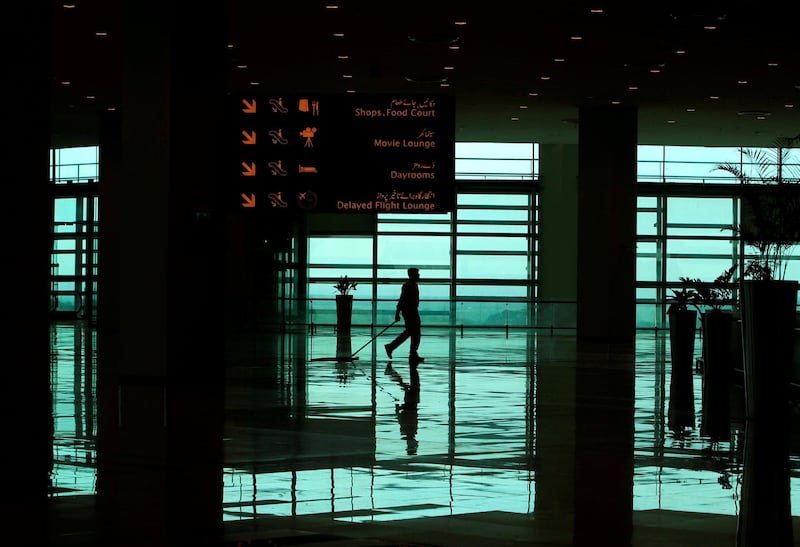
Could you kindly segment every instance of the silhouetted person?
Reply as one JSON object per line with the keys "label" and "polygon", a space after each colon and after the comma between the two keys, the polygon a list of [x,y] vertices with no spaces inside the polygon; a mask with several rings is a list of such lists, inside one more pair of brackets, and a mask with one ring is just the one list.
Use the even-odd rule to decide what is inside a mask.
{"label": "silhouetted person", "polygon": [[395,321],[399,321],[402,313],[405,325],[405,330],[391,342],[384,346],[390,360],[395,349],[407,339],[411,339],[409,358],[410,362],[418,363],[425,360],[417,354],[420,343],[421,333],[421,322],[419,314],[419,290],[417,282],[419,278],[419,268],[413,267],[407,269],[409,279],[403,284],[396,308]]}

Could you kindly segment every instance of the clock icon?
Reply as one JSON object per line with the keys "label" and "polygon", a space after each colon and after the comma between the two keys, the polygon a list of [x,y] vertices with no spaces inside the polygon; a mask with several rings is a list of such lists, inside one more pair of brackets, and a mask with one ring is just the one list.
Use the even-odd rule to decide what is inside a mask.
{"label": "clock icon", "polygon": [[306,210],[312,210],[317,206],[318,202],[318,198],[315,192],[311,190],[304,190],[306,191],[299,192],[297,198],[297,203],[300,208]]}

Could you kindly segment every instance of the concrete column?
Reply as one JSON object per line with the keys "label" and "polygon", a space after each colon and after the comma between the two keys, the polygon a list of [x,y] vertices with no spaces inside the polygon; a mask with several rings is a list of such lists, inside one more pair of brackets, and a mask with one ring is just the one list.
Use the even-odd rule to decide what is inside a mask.
{"label": "concrete column", "polygon": [[575,392],[576,424],[574,546],[614,545],[624,547],[632,544],[634,363],[635,311],[635,226],[637,114],[633,107],[583,107],[579,114],[577,321],[577,350]]}
{"label": "concrete column", "polygon": [[51,3],[33,1],[12,3],[4,7],[3,17],[8,23],[3,34],[4,69],[5,81],[0,117],[6,137],[2,150],[4,209],[0,216],[5,286],[3,305],[6,317],[0,338],[4,354],[0,396],[4,437],[2,456],[3,469],[7,470],[0,510],[3,516],[3,542],[9,545],[47,545],[48,524],[47,511],[49,478],[52,462],[52,405],[49,380],[49,279],[51,242],[52,202],[49,181],[50,111]]}
{"label": "concrete column", "polygon": [[585,107],[580,110],[579,123],[578,208],[577,336],[579,340],[607,343],[632,343],[635,332],[635,214],[636,190],[637,112],[632,107]]}
{"label": "concrete column", "polygon": [[161,545],[182,542],[202,545],[218,539],[221,533],[223,397],[223,217],[220,185],[224,142],[220,142],[224,104],[224,78],[226,71],[225,2],[214,0],[186,17],[176,2],[162,3],[156,13],[148,3],[126,3],[123,93],[118,120],[106,120],[101,144],[100,267],[98,322],[98,505],[104,543]]}

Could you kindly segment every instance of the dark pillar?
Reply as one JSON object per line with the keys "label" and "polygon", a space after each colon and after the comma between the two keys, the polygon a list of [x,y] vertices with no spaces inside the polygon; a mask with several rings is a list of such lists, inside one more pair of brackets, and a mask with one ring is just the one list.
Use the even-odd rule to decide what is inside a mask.
{"label": "dark pillar", "polygon": [[51,2],[32,1],[14,3],[4,6],[5,31],[3,35],[4,82],[1,119],[6,137],[3,147],[3,213],[0,217],[5,287],[3,301],[6,320],[2,329],[3,377],[0,390],[4,439],[2,454],[2,468],[6,470],[1,506],[3,543],[10,545],[45,545],[48,532],[47,501],[52,452],[51,436],[52,408],[49,385],[49,270],[51,245],[52,200],[49,183],[50,111],[50,48]]}
{"label": "dark pillar", "polygon": [[221,534],[223,374],[222,297],[223,237],[222,201],[217,194],[223,155],[219,139],[224,108],[225,43],[225,2],[214,0],[199,9],[178,7],[176,2],[161,4],[155,17],[150,4],[125,3],[125,47],[123,93],[119,123],[106,123],[101,152],[100,270],[98,322],[98,505],[103,544],[150,545],[183,544],[203,545],[218,541]]}
{"label": "dark pillar", "polygon": [[579,340],[607,343],[632,343],[635,335],[635,236],[637,113],[633,108],[619,107],[585,107],[580,110],[579,123],[578,210],[577,335]]}
{"label": "dark pillar", "polygon": [[576,376],[576,434],[574,546],[612,545],[624,547],[632,544],[634,366],[635,308],[635,227],[637,116],[634,108],[593,106],[581,108],[579,117],[577,323],[578,354]]}

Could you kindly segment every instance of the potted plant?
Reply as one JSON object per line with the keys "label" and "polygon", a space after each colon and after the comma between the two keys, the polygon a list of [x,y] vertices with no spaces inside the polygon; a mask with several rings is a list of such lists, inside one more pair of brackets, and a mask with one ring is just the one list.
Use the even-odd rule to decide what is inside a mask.
{"label": "potted plant", "polygon": [[800,239],[800,168],[800,164],[793,157],[800,142],[800,136],[776,139],[771,148],[741,148],[742,163],[726,162],[718,165],[717,169],[733,175],[740,184],[742,199],[742,221],[736,228],[743,243],[755,248],[757,256],[747,261],[742,279],[763,280],[783,280],[786,272],[785,256]]}
{"label": "potted plant", "polygon": [[333,287],[336,291],[336,331],[350,331],[350,318],[353,312],[353,295],[349,293],[358,287],[358,282],[354,281],[345,275],[342,275]]}
{"label": "potted plant", "polygon": [[352,357],[350,336],[353,296],[350,292],[357,289],[357,282],[344,275],[332,286],[337,290],[336,299],[336,313],[337,321],[336,325],[337,339],[337,359],[347,359]]}
{"label": "potted plant", "polygon": [[334,287],[337,291],[338,295],[343,295],[341,296],[349,295],[350,291],[357,289],[357,282],[351,279],[346,275],[340,277]]}
{"label": "potted plant", "polygon": [[672,289],[671,302],[667,311],[669,326],[671,365],[670,394],[667,425],[670,430],[679,435],[688,427],[693,429],[695,425],[693,386],[693,380],[692,376],[697,315],[697,310],[689,308],[696,301],[697,293],[692,287],[693,280],[685,277],[680,277],[682,285],[679,289]]}
{"label": "potted plant", "polygon": [[763,412],[766,419],[774,419],[776,400],[787,394],[793,350],[793,333],[795,321],[798,282],[786,279],[786,255],[800,239],[800,168],[792,156],[800,140],[799,136],[777,139],[770,149],[742,149],[743,164],[723,163],[717,168],[735,176],[742,186],[742,222],[737,229],[741,236],[742,246],[746,244],[756,249],[758,255],[746,262],[741,280],[741,300],[743,331],[743,357],[745,374],[746,409],[748,418],[759,418]]}
{"label": "potted plant", "polygon": [[337,320],[337,331],[349,331],[351,322],[352,306],[353,295],[349,292],[357,289],[357,282],[345,275],[340,277],[334,287],[337,291],[336,298]]}
{"label": "potted plant", "polygon": [[736,304],[733,277],[738,265],[734,264],[710,283],[696,279],[693,284],[696,295],[694,305],[701,314],[702,336],[702,415],[700,429],[700,435],[711,437],[712,441],[730,441],[730,395],[732,370],[731,355],[731,347],[733,323],[733,312],[725,307]]}
{"label": "potted plant", "polygon": [[726,163],[719,165],[718,169],[734,175],[741,185],[742,199],[742,223],[736,228],[741,237],[743,251],[745,244],[754,248],[758,254],[746,262],[740,281],[743,339],[743,357],[745,376],[746,410],[748,418],[758,419],[763,413],[766,420],[774,420],[776,412],[785,413],[784,409],[775,409],[776,401],[788,393],[791,366],[798,283],[794,280],[786,280],[786,255],[800,239],[800,167],[793,157],[800,140],[799,136],[777,139],[769,149],[741,149],[742,164]]}
{"label": "potted plant", "polygon": [[740,281],[746,420],[742,500],[737,537],[740,545],[761,545],[765,540],[764,531],[768,531],[771,545],[792,545],[792,535],[789,493],[789,436],[790,410],[788,405],[798,282],[785,279],[786,267],[785,256],[800,239],[800,168],[792,157],[800,140],[799,136],[779,139],[768,149],[742,149],[743,165],[727,163],[717,167],[735,176],[741,185],[742,199],[742,223],[738,228],[742,242],[755,248],[758,255],[747,262]]}

